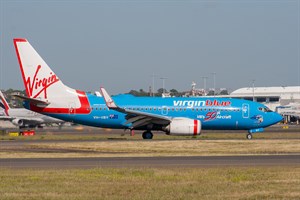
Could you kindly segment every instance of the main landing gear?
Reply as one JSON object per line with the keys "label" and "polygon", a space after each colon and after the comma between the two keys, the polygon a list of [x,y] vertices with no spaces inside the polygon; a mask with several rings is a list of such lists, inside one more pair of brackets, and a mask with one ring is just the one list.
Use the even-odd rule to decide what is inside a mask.
{"label": "main landing gear", "polygon": [[252,134],[250,133],[248,133],[246,137],[247,137],[248,140],[251,140],[252,138]]}
{"label": "main landing gear", "polygon": [[152,139],[153,137],[153,135],[151,131],[145,131],[145,133],[144,131],[142,135],[143,139]]}

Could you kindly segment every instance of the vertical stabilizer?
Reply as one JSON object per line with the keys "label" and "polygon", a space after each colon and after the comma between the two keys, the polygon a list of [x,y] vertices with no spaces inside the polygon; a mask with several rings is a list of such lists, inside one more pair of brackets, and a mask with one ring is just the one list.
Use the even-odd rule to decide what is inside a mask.
{"label": "vertical stabilizer", "polygon": [[5,98],[2,92],[0,90],[0,106],[3,110],[4,108],[5,115],[7,116],[10,114],[8,112],[10,108],[8,103]]}
{"label": "vertical stabilizer", "polygon": [[64,94],[66,89],[65,86],[47,64],[35,50],[26,39],[14,39],[14,43],[20,67],[25,88],[27,96],[31,98],[48,99],[48,95],[51,96],[56,96]]}
{"label": "vertical stabilizer", "polygon": [[[65,113],[72,109],[72,112],[78,108],[82,109],[83,105],[88,106],[88,101],[85,92],[84,92],[70,88],[63,84],[63,83],[26,39],[18,39],[14,39],[14,43],[16,51],[24,84],[27,96],[32,99],[36,99],[50,103],[46,107],[46,109],[40,110],[34,110],[40,112],[54,112]],[[49,108],[54,108],[56,109],[49,110]],[[63,108],[63,111],[58,109]]]}

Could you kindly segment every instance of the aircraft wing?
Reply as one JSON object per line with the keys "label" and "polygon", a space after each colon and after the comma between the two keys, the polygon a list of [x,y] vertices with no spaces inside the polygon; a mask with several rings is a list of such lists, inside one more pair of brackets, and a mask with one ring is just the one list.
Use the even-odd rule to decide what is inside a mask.
{"label": "aircraft wing", "polygon": [[155,124],[166,125],[170,123],[171,122],[171,118],[170,117],[154,114],[144,112],[136,111],[124,108],[117,106],[111,97],[104,88],[100,88],[101,93],[104,98],[106,104],[108,108],[114,110],[127,114],[126,119],[128,120],[125,122],[125,126],[126,125],[131,123],[132,124],[131,128],[135,128],[148,125],[149,124]]}
{"label": "aircraft wing", "polygon": [[37,124],[44,123],[44,120],[40,118],[22,117],[18,117],[4,116],[0,116],[0,120],[7,121],[12,121],[16,119],[18,120],[22,120],[24,123],[29,124]]}
{"label": "aircraft wing", "polygon": [[0,116],[0,120],[5,121],[12,121],[14,118],[15,120],[15,118],[8,116]]}
{"label": "aircraft wing", "polygon": [[1,120],[4,121],[8,121],[15,125],[16,126],[36,126],[42,124],[44,124],[44,120],[39,118],[31,118],[23,117],[17,118],[19,117],[4,116],[0,116],[0,122]]}

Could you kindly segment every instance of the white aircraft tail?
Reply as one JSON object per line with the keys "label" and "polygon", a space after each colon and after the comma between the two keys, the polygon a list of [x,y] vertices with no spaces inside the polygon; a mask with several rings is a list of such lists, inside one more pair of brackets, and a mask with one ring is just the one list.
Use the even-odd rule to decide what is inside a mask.
{"label": "white aircraft tail", "polygon": [[44,106],[47,104],[46,108],[65,108],[65,110],[56,111],[62,113],[68,112],[66,109],[73,109],[80,108],[87,103],[87,99],[85,93],[81,91],[75,90],[66,86],[51,69],[47,64],[35,50],[26,39],[14,39],[14,43],[18,59],[27,96],[31,99],[36,99],[46,103]]}
{"label": "white aircraft tail", "polygon": [[4,112],[6,116],[9,116],[9,113],[8,112],[10,108],[8,103],[5,98],[2,92],[0,90],[0,106],[3,110],[4,108]]}

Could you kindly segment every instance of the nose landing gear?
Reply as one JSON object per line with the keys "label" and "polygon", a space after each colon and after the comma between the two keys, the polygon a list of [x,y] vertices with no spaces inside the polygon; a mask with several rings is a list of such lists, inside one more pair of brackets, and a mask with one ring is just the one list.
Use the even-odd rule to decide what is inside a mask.
{"label": "nose landing gear", "polygon": [[250,140],[252,139],[252,134],[250,133],[248,133],[246,137],[249,141]]}

